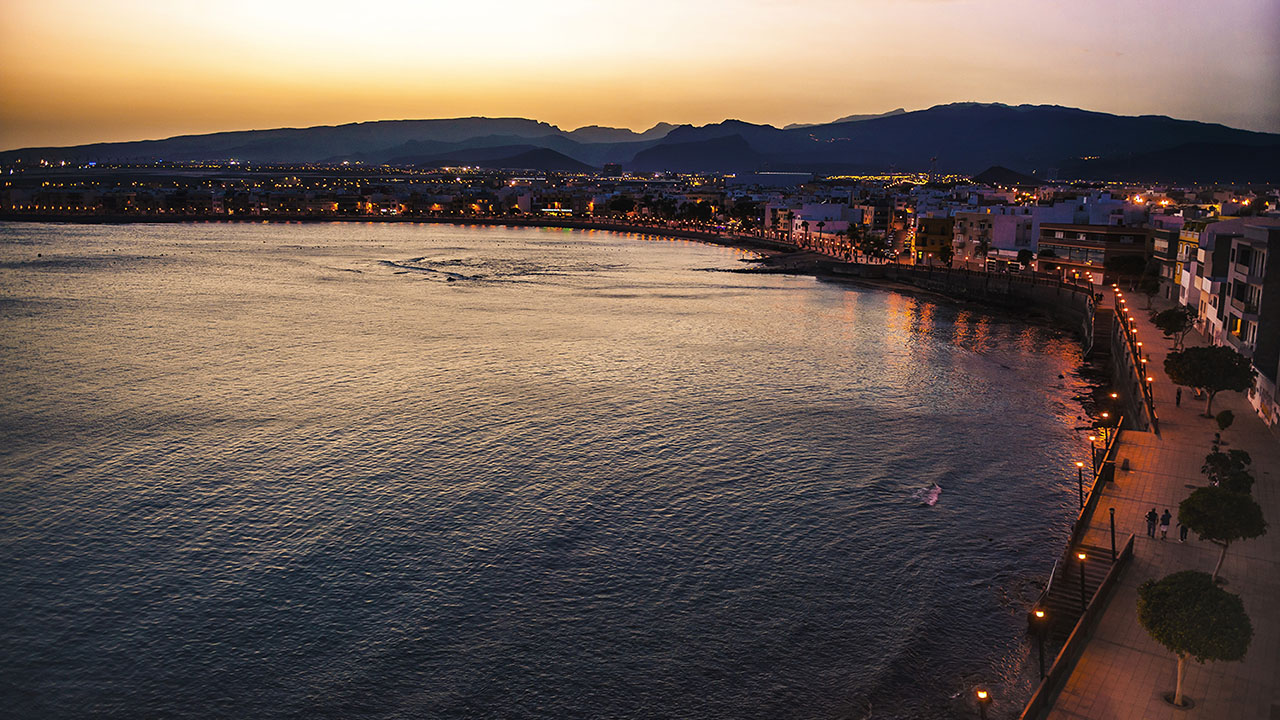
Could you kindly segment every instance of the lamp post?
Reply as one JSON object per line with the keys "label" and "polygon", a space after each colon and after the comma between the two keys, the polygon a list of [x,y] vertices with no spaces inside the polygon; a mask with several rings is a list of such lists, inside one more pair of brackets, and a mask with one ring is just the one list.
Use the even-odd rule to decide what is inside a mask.
{"label": "lamp post", "polygon": [[1086,553],[1082,551],[1076,553],[1079,561],[1080,596],[1082,616],[1087,607],[1087,602],[1085,584],[1085,561],[1087,557]]}
{"label": "lamp post", "polygon": [[1084,503],[1083,480],[1083,469],[1084,463],[1079,461],[1075,463],[1077,467],[1079,504],[1082,511]]}
{"label": "lamp post", "polygon": [[976,692],[977,700],[980,711],[980,716],[983,720],[987,719],[986,707],[991,701],[989,693],[984,689],[977,689]]}
{"label": "lamp post", "polygon": [[1040,677],[1042,679],[1046,676],[1044,656],[1044,637],[1047,625],[1046,614],[1043,609],[1037,608],[1033,611],[1035,632],[1037,642],[1039,663]]}
{"label": "lamp post", "polygon": [[1092,468],[1096,475],[1098,469],[1097,448],[1095,442],[1097,438],[1095,435],[1089,435],[1088,439],[1090,443],[1091,457],[1091,462]]}
{"label": "lamp post", "polygon": [[1115,562],[1117,558],[1115,531],[1115,507],[1109,508],[1110,530],[1111,552],[1112,561]]}

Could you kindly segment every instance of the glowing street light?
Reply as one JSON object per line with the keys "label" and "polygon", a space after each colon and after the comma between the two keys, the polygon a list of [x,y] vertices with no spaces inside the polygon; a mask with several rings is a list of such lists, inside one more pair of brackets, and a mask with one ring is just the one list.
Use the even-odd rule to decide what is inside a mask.
{"label": "glowing street light", "polygon": [[1083,470],[1084,462],[1076,462],[1078,474],[1078,484],[1079,504],[1082,511],[1084,503],[1083,480]]}
{"label": "glowing street light", "polygon": [[1085,584],[1085,561],[1087,558],[1086,552],[1080,551],[1076,554],[1079,561],[1080,598],[1082,615],[1087,607],[1087,602]]}
{"label": "glowing street light", "polygon": [[987,720],[986,706],[992,702],[989,693],[984,689],[977,689],[976,694],[982,720]]}
{"label": "glowing street light", "polygon": [[1033,612],[1034,619],[1033,624],[1037,641],[1039,662],[1040,678],[1042,679],[1046,676],[1044,656],[1044,638],[1047,628],[1046,612],[1040,608],[1036,608]]}

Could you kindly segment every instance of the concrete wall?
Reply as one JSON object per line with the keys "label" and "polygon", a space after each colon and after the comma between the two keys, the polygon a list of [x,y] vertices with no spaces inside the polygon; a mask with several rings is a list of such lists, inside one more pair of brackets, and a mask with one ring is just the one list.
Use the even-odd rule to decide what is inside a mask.
{"label": "concrete wall", "polygon": [[1012,309],[1038,311],[1055,319],[1078,334],[1087,353],[1094,341],[1093,330],[1094,297],[1090,289],[1082,289],[1052,277],[980,272],[952,268],[830,262],[824,268],[834,275],[901,282],[951,297]]}

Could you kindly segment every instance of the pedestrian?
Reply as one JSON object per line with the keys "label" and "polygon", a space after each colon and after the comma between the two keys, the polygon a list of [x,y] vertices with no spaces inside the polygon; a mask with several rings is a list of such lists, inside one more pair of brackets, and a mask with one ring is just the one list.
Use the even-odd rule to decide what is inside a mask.
{"label": "pedestrian", "polygon": [[1161,534],[1161,539],[1166,541],[1167,535],[1172,517],[1169,509],[1166,509],[1160,517],[1160,525],[1159,529]]}
{"label": "pedestrian", "polygon": [[1154,539],[1155,535],[1156,525],[1159,517],[1154,507],[1146,514],[1147,526],[1147,536]]}
{"label": "pedestrian", "polygon": [[1180,407],[1180,404],[1182,393],[1181,387],[1177,387],[1175,395],[1175,407]]}
{"label": "pedestrian", "polygon": [[1178,523],[1179,531],[1179,543],[1185,543],[1187,538],[1189,529],[1188,526],[1180,522]]}

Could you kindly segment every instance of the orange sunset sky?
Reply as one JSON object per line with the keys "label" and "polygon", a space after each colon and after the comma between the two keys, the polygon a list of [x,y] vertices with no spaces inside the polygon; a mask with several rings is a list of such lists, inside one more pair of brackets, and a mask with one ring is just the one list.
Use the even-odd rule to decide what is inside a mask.
{"label": "orange sunset sky", "polygon": [[521,115],[571,128],[594,123],[643,129],[660,121],[703,124],[730,118],[773,124],[828,121],[840,116],[961,101],[1058,104],[1123,114],[1159,114],[1280,133],[1280,1],[1177,2],[998,0],[701,0],[591,1],[345,2],[138,0],[0,0],[0,149],[165,137],[178,134],[389,119]]}

